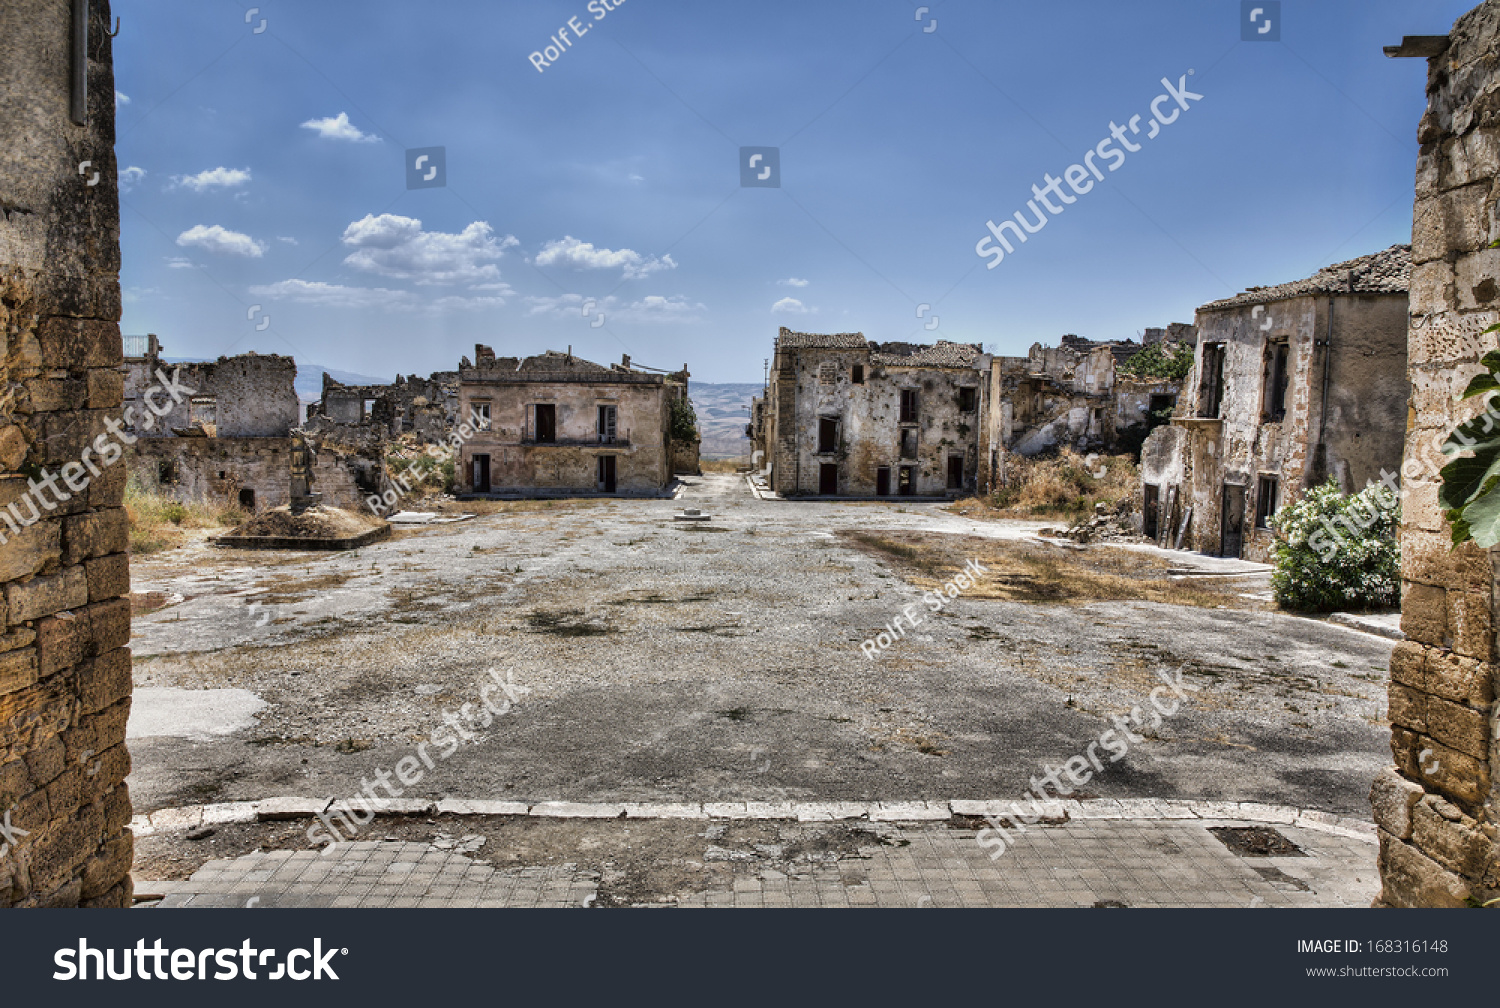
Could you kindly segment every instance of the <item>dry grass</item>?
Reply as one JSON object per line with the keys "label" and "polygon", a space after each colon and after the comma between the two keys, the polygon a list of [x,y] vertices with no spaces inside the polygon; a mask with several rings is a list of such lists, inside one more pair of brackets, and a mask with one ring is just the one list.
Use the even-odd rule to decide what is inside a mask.
{"label": "dry grass", "polygon": [[1153,555],[1128,550],[1098,547],[1079,552],[1048,545],[937,534],[851,532],[843,534],[861,548],[891,561],[910,572],[909,582],[920,587],[934,588],[948,581],[972,557],[988,571],[962,597],[1037,603],[1066,603],[1114,600],[1140,600],[1212,608],[1223,607],[1244,608],[1249,604],[1232,590],[1223,593],[1169,578],[1170,561]]}
{"label": "dry grass", "polygon": [[240,511],[202,501],[185,503],[144,489],[133,479],[127,483],[124,504],[130,525],[130,549],[133,554],[144,555],[170,549],[182,544],[188,537],[186,530],[240,525],[247,517]]}
{"label": "dry grass", "polygon": [[732,474],[749,465],[749,460],[743,456],[727,459],[700,459],[700,468],[705,473],[725,473]]}
{"label": "dry grass", "polygon": [[[1014,455],[1006,456],[1007,484],[991,495],[961,499],[950,506],[949,510],[972,518],[1073,519],[1091,513],[1097,501],[1113,502],[1133,495],[1139,470],[1130,455],[1102,456],[1083,456],[1064,448],[1053,458],[1030,458]],[[1102,465],[1106,471],[1102,477],[1095,476]]]}

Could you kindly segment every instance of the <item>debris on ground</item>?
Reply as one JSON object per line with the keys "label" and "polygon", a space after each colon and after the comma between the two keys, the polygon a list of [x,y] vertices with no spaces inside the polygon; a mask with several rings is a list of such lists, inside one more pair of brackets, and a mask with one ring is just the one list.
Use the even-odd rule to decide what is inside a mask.
{"label": "debris on ground", "polygon": [[1131,519],[1132,502],[1128,497],[1111,504],[1103,501],[1096,503],[1093,515],[1080,521],[1065,532],[1066,537],[1080,543],[1099,542],[1150,542],[1135,527]]}

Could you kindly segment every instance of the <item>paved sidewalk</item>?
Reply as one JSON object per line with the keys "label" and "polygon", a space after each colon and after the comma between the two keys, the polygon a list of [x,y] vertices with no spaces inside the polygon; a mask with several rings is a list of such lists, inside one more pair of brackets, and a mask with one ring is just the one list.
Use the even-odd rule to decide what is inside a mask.
{"label": "paved sidewalk", "polygon": [[[1240,819],[1179,818],[1133,819],[1074,817],[1060,824],[1033,826],[995,861],[977,844],[973,820],[913,822],[783,820],[758,824],[776,834],[769,843],[752,843],[734,832],[752,821],[714,819],[678,820],[696,845],[685,863],[703,872],[700,884],[625,905],[697,907],[1280,907],[1368,907],[1379,891],[1373,836],[1346,829]],[[310,850],[271,850],[206,863],[186,881],[139,883],[145,889],[165,894],[158,907],[585,907],[595,904],[612,880],[580,864],[596,841],[579,834],[575,861],[546,865],[496,864],[482,855],[500,856],[479,834],[429,843],[375,839],[335,844],[326,855]],[[1292,843],[1287,856],[1247,856],[1230,849],[1212,830],[1219,827],[1251,828]],[[631,819],[568,819],[582,831],[625,830]],[[835,833],[856,843],[829,842]]]}

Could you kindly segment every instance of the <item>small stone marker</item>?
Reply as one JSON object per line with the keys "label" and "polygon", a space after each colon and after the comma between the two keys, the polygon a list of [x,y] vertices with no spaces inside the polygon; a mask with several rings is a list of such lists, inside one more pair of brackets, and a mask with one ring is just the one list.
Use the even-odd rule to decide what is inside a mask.
{"label": "small stone marker", "polygon": [[691,521],[707,521],[711,520],[711,516],[703,513],[698,509],[685,509],[681,513],[674,515],[674,520]]}

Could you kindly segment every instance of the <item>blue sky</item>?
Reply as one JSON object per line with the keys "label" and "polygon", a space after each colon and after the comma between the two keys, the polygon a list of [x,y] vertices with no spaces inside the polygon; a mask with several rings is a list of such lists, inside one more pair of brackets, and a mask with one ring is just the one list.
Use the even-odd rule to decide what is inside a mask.
{"label": "blue sky", "polygon": [[[1444,34],[1471,3],[1445,0],[1282,0],[1280,41],[1241,42],[1239,1],[1014,3],[1009,0],[944,0],[917,19],[917,4],[882,0],[727,3],[580,0],[266,3],[250,16],[242,3],[116,0],[117,154],[122,173],[123,331],[158,333],[170,355],[211,357],[253,350],[385,377],[450,368],[479,341],[516,355],[568,347],[589,359],[689,368],[700,381],[759,381],[777,326],[927,342],[941,337],[1015,354],[1069,332],[1104,340],[1191,318],[1196,305],[1410,239],[1416,125],[1424,107],[1426,60],[1385,58],[1380,49],[1407,34]],[[975,249],[987,226],[1022,210],[1048,172],[1055,178],[1136,114],[1140,148],[991,269]],[[781,188],[740,186],[740,147],[780,148]],[[445,147],[446,186],[407,189],[406,149]],[[1188,108],[1146,141],[1151,101],[1190,72]],[[532,60],[572,18],[586,30],[540,72]]]}

